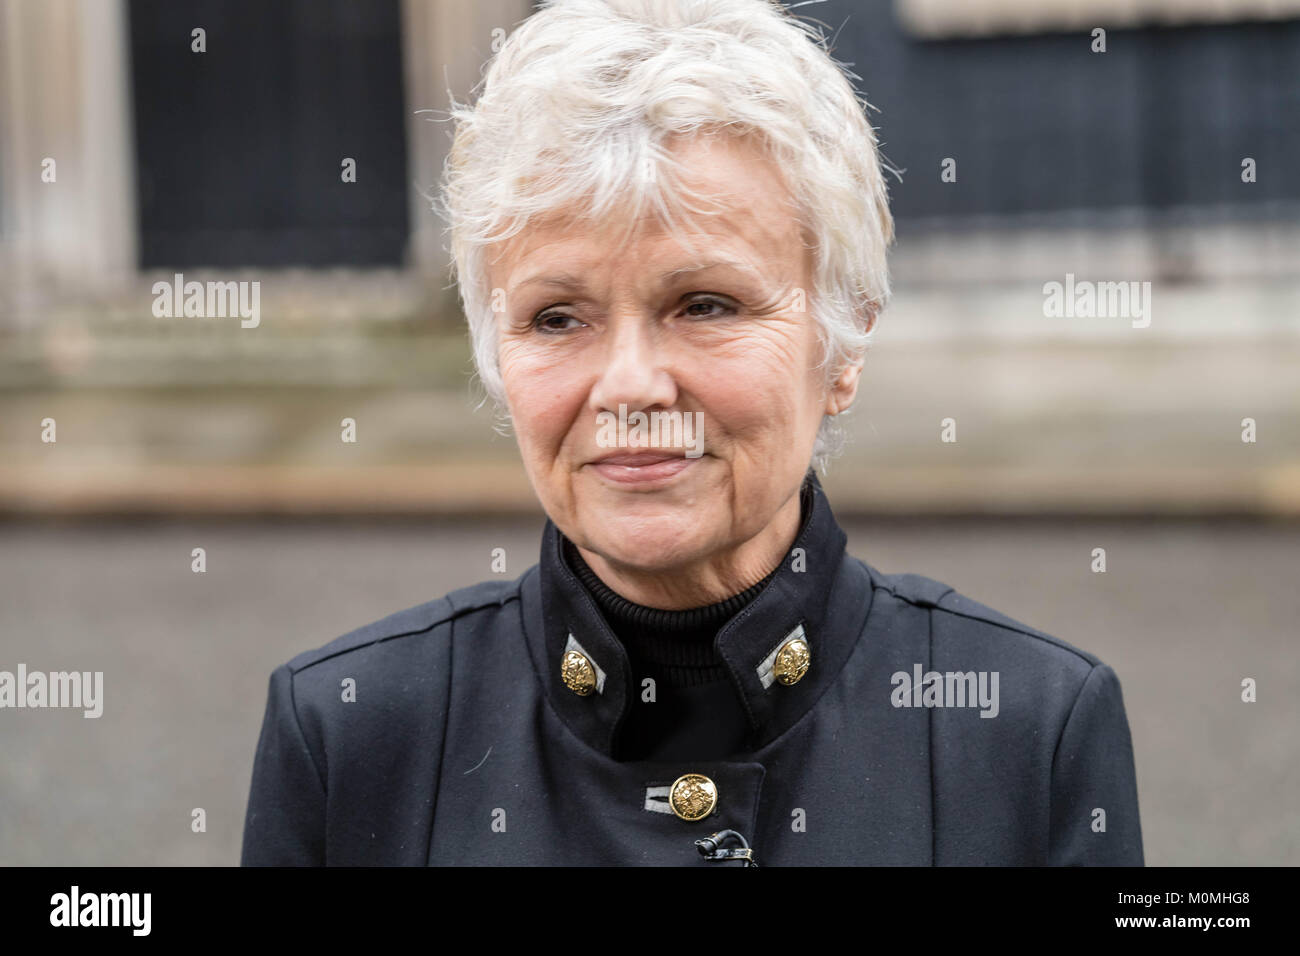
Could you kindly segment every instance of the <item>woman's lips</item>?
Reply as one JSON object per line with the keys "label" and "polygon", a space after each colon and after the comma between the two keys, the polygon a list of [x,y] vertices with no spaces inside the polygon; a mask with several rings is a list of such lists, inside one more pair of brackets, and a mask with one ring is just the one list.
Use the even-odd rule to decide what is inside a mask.
{"label": "woman's lips", "polygon": [[665,483],[691,466],[700,459],[664,453],[643,452],[613,455],[589,464],[601,477],[622,484],[642,484]]}

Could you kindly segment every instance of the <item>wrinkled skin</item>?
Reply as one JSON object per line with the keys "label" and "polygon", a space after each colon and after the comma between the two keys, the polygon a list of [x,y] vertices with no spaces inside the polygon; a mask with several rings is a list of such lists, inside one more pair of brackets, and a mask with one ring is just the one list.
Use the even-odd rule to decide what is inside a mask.
{"label": "wrinkled skin", "polygon": [[[778,169],[747,138],[696,138],[675,140],[670,148],[687,163],[691,183],[717,202],[717,211],[686,228],[695,251],[684,246],[652,216],[638,221],[629,243],[616,242],[613,222],[598,230],[557,217],[537,221],[495,249],[488,277],[505,306],[496,316],[500,371],[523,462],[544,509],[604,582],[627,599],[653,607],[675,609],[706,605],[740,591],[772,572],[793,543],[800,517],[799,492],[823,414],[838,414],[853,402],[862,363],[850,365],[828,386],[815,322],[801,304],[812,287],[812,261]],[[602,456],[638,454],[637,449],[601,447],[598,413],[616,413],[638,411],[702,412],[702,454],[692,459],[677,445],[672,463],[648,469],[627,458],[601,463]]]}

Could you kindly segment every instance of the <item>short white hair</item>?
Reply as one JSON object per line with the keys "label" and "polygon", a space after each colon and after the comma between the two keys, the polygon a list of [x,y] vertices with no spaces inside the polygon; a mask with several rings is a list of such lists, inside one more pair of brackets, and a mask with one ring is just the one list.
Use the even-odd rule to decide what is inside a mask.
{"label": "short white hair", "polygon": [[[832,382],[848,362],[862,359],[890,293],[886,254],[894,233],[875,135],[864,111],[872,108],[852,87],[856,74],[832,58],[823,33],[773,0],[543,0],[539,9],[516,28],[490,62],[473,107],[452,101],[450,116],[456,125],[435,207],[447,222],[453,271],[468,322],[478,377],[501,413],[507,408],[497,355],[497,332],[487,268],[487,248],[522,231],[533,218],[558,213],[599,220],[626,202],[636,214],[650,206],[674,229],[673,212],[697,208],[663,143],[671,136],[713,132],[756,134],[787,180],[805,237],[814,245],[814,278],[807,305],[819,328],[827,380]],[[823,468],[842,442],[843,432],[826,415],[817,436],[812,465]]]}

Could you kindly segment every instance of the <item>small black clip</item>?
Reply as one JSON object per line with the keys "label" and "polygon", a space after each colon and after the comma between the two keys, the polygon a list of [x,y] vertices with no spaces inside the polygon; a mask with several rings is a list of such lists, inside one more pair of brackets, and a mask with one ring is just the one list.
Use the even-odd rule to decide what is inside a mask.
{"label": "small black clip", "polygon": [[[757,864],[752,850],[743,836],[734,830],[727,829],[714,833],[708,837],[696,840],[695,844],[700,853],[707,861],[714,862],[741,860],[743,866],[757,868]],[[739,847],[724,847],[722,844],[734,841],[739,843]]]}

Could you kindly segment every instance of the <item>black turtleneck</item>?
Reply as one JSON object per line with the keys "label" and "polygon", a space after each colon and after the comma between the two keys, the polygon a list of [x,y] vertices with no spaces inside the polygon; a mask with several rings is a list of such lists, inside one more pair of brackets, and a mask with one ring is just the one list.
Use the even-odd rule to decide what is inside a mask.
{"label": "black turtleneck", "polygon": [[[608,587],[586,563],[571,542],[563,540],[563,554],[573,572],[593,598],[603,617],[626,651],[631,665],[635,700],[621,734],[624,759],[716,759],[744,749],[749,726],[741,701],[715,648],[714,639],[719,630],[767,586],[777,569],[755,585],[714,604],[683,610],[654,609],[627,600]],[[807,485],[801,490],[801,531],[810,514],[811,492]]]}
{"label": "black turtleneck", "polygon": [[655,609],[629,601],[610,589],[586,563],[571,542],[565,541],[565,553],[575,574],[592,596],[610,628],[623,644],[634,667],[643,665],[657,672],[657,682],[675,687],[690,687],[726,678],[726,671],[713,646],[713,638],[719,629],[762,590],[775,572],[744,591],[711,605],[683,610]]}

